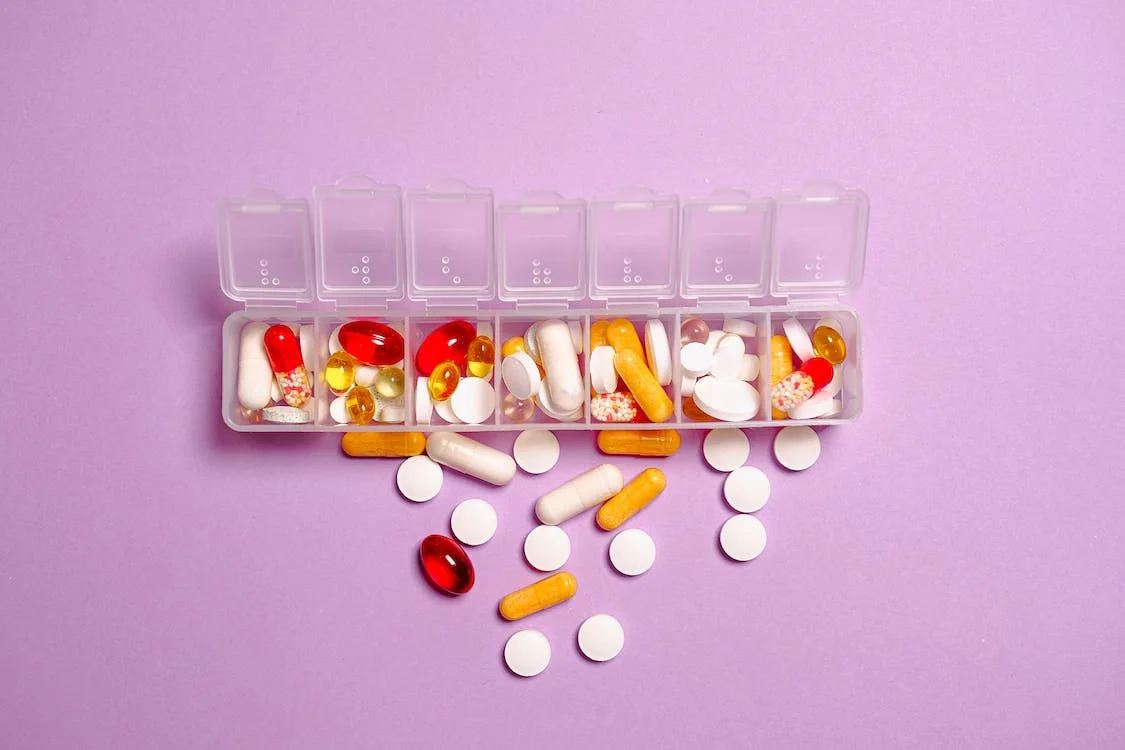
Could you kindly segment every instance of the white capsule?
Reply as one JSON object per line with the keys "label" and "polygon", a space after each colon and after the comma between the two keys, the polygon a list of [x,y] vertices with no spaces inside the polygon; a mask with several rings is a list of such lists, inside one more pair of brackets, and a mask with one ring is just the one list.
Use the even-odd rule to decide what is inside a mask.
{"label": "white capsule", "polygon": [[536,332],[536,337],[546,376],[547,387],[550,392],[552,402],[561,412],[570,412],[581,407],[584,400],[584,389],[582,376],[569,327],[565,322],[555,319],[540,322]]}
{"label": "white capsule", "polygon": [[271,393],[275,380],[264,345],[264,335],[269,326],[265,323],[250,323],[242,329],[240,342],[237,381],[238,401],[244,408],[255,410],[264,408],[271,403]]}
{"label": "white capsule", "polygon": [[624,481],[621,469],[607,462],[571,480],[554,490],[540,497],[536,504],[536,514],[540,522],[549,525],[557,525],[577,515],[598,505],[621,491]]}
{"label": "white capsule", "polygon": [[511,456],[465,436],[454,433],[436,433],[429,436],[426,446],[426,453],[435,462],[495,485],[504,485],[511,481],[516,471],[516,463]]}

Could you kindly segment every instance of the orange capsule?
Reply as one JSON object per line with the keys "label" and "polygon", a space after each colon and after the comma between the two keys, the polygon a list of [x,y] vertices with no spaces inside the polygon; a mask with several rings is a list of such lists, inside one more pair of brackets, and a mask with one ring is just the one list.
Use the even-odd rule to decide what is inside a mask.
{"label": "orange capsule", "polygon": [[674,411],[673,403],[648,367],[643,352],[639,353],[631,349],[618,349],[614,357],[615,368],[641,409],[651,422],[658,423],[665,422],[671,417]]}
{"label": "orange capsule", "polygon": [[593,351],[596,347],[608,345],[608,341],[606,335],[607,330],[610,324],[609,321],[602,320],[591,323],[589,331],[590,335],[590,345],[588,351]]}
{"label": "orange capsule", "polygon": [[565,571],[561,571],[507,595],[500,602],[499,609],[501,616],[510,621],[517,620],[563,602],[574,596],[577,590],[577,581],[573,575]]}
{"label": "orange capsule", "polygon": [[644,508],[663,492],[667,484],[665,474],[657,468],[648,468],[630,482],[619,492],[607,501],[599,508],[596,518],[598,525],[605,530],[614,530]]}
{"label": "orange capsule", "polygon": [[341,445],[344,452],[351,457],[406,457],[419,455],[425,450],[426,440],[424,433],[416,432],[382,433],[377,432],[348,432],[343,435]]}
{"label": "orange capsule", "polygon": [[673,430],[604,430],[597,433],[597,447],[604,453],[614,455],[623,455],[660,457],[674,455],[680,447],[681,439],[677,431]]}
{"label": "orange capsule", "polygon": [[629,350],[636,352],[644,362],[645,352],[635,327],[631,321],[623,318],[618,318],[609,322],[606,329],[605,334],[608,344],[614,348],[617,353]]}
{"label": "orange capsule", "polygon": [[[776,335],[771,338],[771,356],[770,360],[771,372],[771,388],[776,385],[793,372],[793,352],[787,337],[783,335]],[[771,406],[773,419],[787,419],[787,413]]]}

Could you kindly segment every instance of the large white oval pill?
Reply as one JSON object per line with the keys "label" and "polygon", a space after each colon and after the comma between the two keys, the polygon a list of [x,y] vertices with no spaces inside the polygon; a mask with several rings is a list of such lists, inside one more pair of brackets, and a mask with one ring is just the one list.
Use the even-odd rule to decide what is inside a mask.
{"label": "large white oval pill", "polygon": [[667,331],[663,323],[657,319],[652,319],[645,322],[645,347],[648,363],[651,370],[661,386],[666,386],[671,383],[672,373],[672,356]]}
{"label": "large white oval pill", "polygon": [[592,661],[603,662],[613,659],[621,652],[624,644],[624,631],[619,622],[609,614],[596,614],[586,619],[579,628],[578,637],[579,646],[583,654]]}
{"label": "large white oval pill", "polygon": [[452,411],[461,421],[467,424],[481,424],[494,414],[496,402],[495,392],[491,384],[486,379],[475,377],[462,378],[449,400]]}
{"label": "large white oval pill", "polygon": [[748,466],[741,466],[730,473],[724,483],[723,490],[725,500],[733,509],[742,513],[752,513],[761,509],[767,503],[770,493],[770,484],[767,476],[758,467]]}
{"label": "large white oval pill", "polygon": [[698,377],[707,373],[712,365],[714,355],[707,345],[697,342],[685,344],[681,349],[680,356],[681,364],[686,374],[693,377]]}
{"label": "large white oval pill", "polygon": [[516,352],[503,359],[501,366],[501,376],[507,390],[520,400],[525,400],[537,394],[539,390],[541,379],[538,366],[533,358],[525,352]]}
{"label": "large white oval pill", "polygon": [[719,420],[726,421],[747,421],[753,418],[758,412],[760,404],[760,395],[749,383],[739,380],[722,380],[709,376],[698,379],[692,398],[703,412]]}
{"label": "large white oval pill", "polygon": [[434,405],[429,393],[428,386],[428,378],[424,377],[418,377],[414,394],[415,398],[415,414],[416,420],[419,425],[427,425],[431,423],[432,417],[434,410]]}
{"label": "large white oval pill", "polygon": [[723,323],[723,331],[727,333],[734,334],[743,337],[752,338],[756,336],[757,332],[756,324],[745,320],[727,317]]}
{"label": "large white oval pill", "polygon": [[803,324],[797,318],[789,318],[783,322],[783,330],[794,353],[802,362],[812,359],[815,355],[811,339]]}
{"label": "large white oval pill", "polygon": [[766,533],[764,525],[754,516],[746,514],[740,514],[732,517],[723,524],[720,531],[720,544],[725,554],[733,560],[741,562],[752,560],[761,554],[766,544]]}
{"label": "large white oval pill", "polygon": [[618,378],[614,363],[615,350],[610,346],[597,346],[591,354],[589,362],[591,385],[595,392],[599,394],[611,393],[617,389],[618,383]]}
{"label": "large white oval pill", "polygon": [[485,543],[491,539],[496,531],[498,523],[497,514],[493,506],[481,499],[469,499],[457,504],[451,516],[450,525],[453,535],[464,544],[471,546],[477,546]]}
{"label": "large white oval pill", "polygon": [[524,554],[529,564],[536,569],[545,572],[553,572],[565,565],[571,553],[571,545],[568,535],[560,526],[540,525],[530,531],[524,540]]}
{"label": "large white oval pill", "polygon": [[640,529],[632,528],[618,533],[611,542],[609,550],[609,555],[611,563],[616,570],[624,575],[631,576],[636,576],[648,571],[654,563],[656,552],[655,543],[647,533]]}
{"label": "large white oval pill", "polygon": [[804,470],[812,466],[818,458],[821,450],[819,435],[809,426],[791,426],[781,429],[777,434],[774,441],[774,449],[775,457],[782,466],[794,471]]}
{"label": "large white oval pill", "polygon": [[545,430],[528,430],[518,434],[513,447],[513,456],[518,466],[529,474],[543,474],[555,466],[558,461],[560,454],[559,442],[552,432]]}
{"label": "large white oval pill", "polygon": [[441,488],[443,481],[443,471],[441,466],[425,455],[417,455],[407,459],[400,464],[396,476],[396,481],[399,491],[405,498],[414,502],[427,502],[437,495]]}
{"label": "large white oval pill", "polygon": [[713,429],[707,434],[703,442],[703,451],[706,462],[717,471],[730,472],[744,465],[749,456],[750,448],[749,440],[742,430],[735,428]]}
{"label": "large white oval pill", "polygon": [[548,639],[539,631],[531,629],[526,629],[517,632],[510,636],[505,645],[504,652],[505,663],[514,674],[523,677],[533,677],[543,672],[547,667],[551,658],[551,649]]}

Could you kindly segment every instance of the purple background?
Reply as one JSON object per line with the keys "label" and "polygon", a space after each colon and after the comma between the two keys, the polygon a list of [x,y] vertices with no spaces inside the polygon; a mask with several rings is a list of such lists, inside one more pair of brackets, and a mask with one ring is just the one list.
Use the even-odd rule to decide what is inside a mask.
{"label": "purple background", "polygon": [[[702,1],[659,12],[651,3],[384,3],[154,2],[68,3],[9,0],[0,6],[0,242],[8,371],[0,494],[0,745],[6,748],[353,747],[1119,747],[1125,746],[1125,586],[1121,371],[1125,133],[1125,7],[1118,3],[929,3],[908,12],[897,2],[768,4],[737,10]],[[669,469],[671,490],[636,522],[658,541],[656,568],[636,581],[612,575],[590,517],[570,522],[579,597],[526,623],[549,636],[556,654],[544,676],[521,682],[503,669],[500,649],[513,628],[494,615],[499,595],[533,578],[519,551],[534,496],[598,460],[589,435],[566,436],[562,465],[540,480],[522,476],[500,492],[450,473],[440,497],[425,506],[406,503],[391,488],[396,462],[346,461],[332,437],[254,437],[229,432],[218,419],[219,324],[233,307],[219,292],[211,216],[217,198],[263,184],[296,195],[357,169],[412,187],[448,175],[495,187],[503,197],[542,186],[586,196],[632,183],[695,194],[734,184],[765,194],[824,175],[867,190],[873,201],[866,286],[850,298],[865,323],[866,414],[857,425],[825,431],[823,459],[805,475],[784,475],[769,459],[770,432],[753,432],[752,457],[773,479],[766,554],[747,566],[725,562],[715,541],[727,511],[693,432]],[[445,601],[423,586],[413,559],[419,538],[444,528],[456,500],[486,496],[502,513],[496,539],[474,553],[480,582],[467,598]],[[616,614],[628,632],[625,652],[607,666],[585,662],[573,643],[579,621],[598,610]]]}

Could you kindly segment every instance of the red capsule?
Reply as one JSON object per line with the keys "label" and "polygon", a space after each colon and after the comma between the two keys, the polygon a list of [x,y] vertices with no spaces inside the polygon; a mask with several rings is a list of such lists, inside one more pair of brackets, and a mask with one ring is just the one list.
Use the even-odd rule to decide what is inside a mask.
{"label": "red capsule", "polygon": [[304,364],[298,336],[287,325],[274,325],[266,330],[264,336],[264,345],[269,362],[286,403],[297,408],[303,407],[312,397],[313,393],[311,381]]}
{"label": "red capsule", "polygon": [[455,320],[442,325],[426,337],[419,346],[416,358],[416,364],[419,374],[427,376],[443,361],[452,361],[462,370],[466,362],[469,345],[476,336],[476,329],[474,325],[464,320]]}
{"label": "red capsule", "polygon": [[441,535],[429,535],[420,544],[420,557],[424,572],[430,583],[443,592],[454,595],[464,594],[473,587],[475,580],[474,568],[465,550],[454,539]]}
{"label": "red capsule", "polygon": [[399,333],[383,323],[365,320],[358,320],[347,323],[341,327],[338,334],[341,347],[355,359],[367,365],[380,366],[393,365],[403,360],[405,348],[403,337]]}

